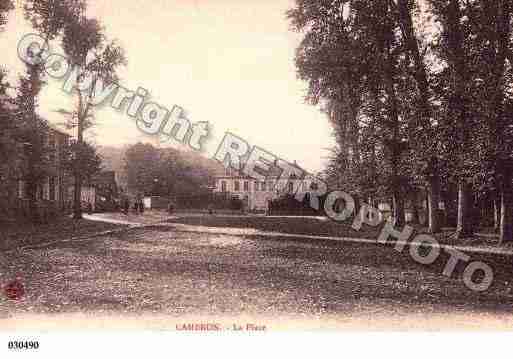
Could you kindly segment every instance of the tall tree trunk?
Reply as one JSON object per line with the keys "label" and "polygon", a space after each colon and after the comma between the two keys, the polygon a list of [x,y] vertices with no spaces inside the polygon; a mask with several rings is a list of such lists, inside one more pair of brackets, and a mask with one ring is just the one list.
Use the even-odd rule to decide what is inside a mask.
{"label": "tall tree trunk", "polygon": [[[73,218],[77,220],[82,219],[82,207],[81,203],[82,185],[82,174],[79,169],[80,165],[75,166],[75,171],[74,175],[75,179],[74,196],[74,214]],[[75,161],[80,164],[81,158],[83,139],[83,120],[79,114],[77,130],[77,139],[76,156]]]}
{"label": "tall tree trunk", "polygon": [[28,207],[30,219],[33,223],[40,224],[41,218],[37,203],[37,192],[40,179],[40,175],[38,165],[41,166],[44,154],[44,147],[40,141],[41,131],[43,130],[38,122],[40,119],[37,114],[37,97],[40,91],[41,82],[41,77],[40,68],[36,65],[29,65],[28,70],[28,77],[30,85],[30,96],[24,99],[27,113],[25,114],[27,122],[25,130],[28,137],[26,150],[28,150],[27,157],[27,183]]}
{"label": "tall tree trunk", "polygon": [[[400,26],[409,53],[412,58],[415,67],[414,76],[417,87],[419,99],[419,105],[420,122],[415,124],[414,128],[418,128],[416,136],[420,136],[421,140],[416,142],[421,146],[416,149],[421,157],[425,156],[427,162],[437,161],[434,152],[435,146],[426,146],[427,143],[433,145],[432,140],[436,137],[432,135],[432,126],[430,120],[431,107],[430,100],[430,93],[428,75],[422,54],[415,33],[410,2],[406,0],[397,0],[397,2],[390,0],[391,5],[397,8]],[[428,220],[430,232],[435,233],[440,232],[441,228],[438,208],[438,204],[440,199],[440,182],[437,166],[432,166],[425,176],[428,188]]]}
{"label": "tall tree trunk", "polygon": [[80,175],[81,174],[75,173],[74,179],[75,183],[74,188],[74,214],[73,218],[76,219],[82,219],[82,210],[81,201],[82,183],[82,179]]}
{"label": "tall tree trunk", "polygon": [[394,222],[395,226],[399,227],[403,227],[405,224],[405,213],[404,198],[401,192],[402,191],[395,190],[393,196],[394,210],[393,214],[394,218]]}
{"label": "tall tree trunk", "polygon": [[471,131],[473,123],[472,115],[467,106],[467,97],[469,84],[471,80],[467,62],[467,54],[464,47],[464,40],[465,36],[461,25],[462,13],[459,0],[449,0],[445,9],[445,24],[448,41],[447,42],[449,58],[449,65],[452,73],[451,86],[453,93],[450,103],[449,110],[454,115],[451,125],[456,132],[456,138],[451,138],[454,146],[452,150],[456,150],[455,157],[456,165],[457,169],[455,175],[459,177],[458,196],[458,221],[456,237],[463,238],[472,236],[473,229],[472,228],[471,198],[472,187],[468,183],[469,174],[468,165],[468,152],[471,147]]}
{"label": "tall tree trunk", "polygon": [[416,187],[412,190],[411,197],[411,204],[412,216],[411,223],[415,225],[421,224],[420,223],[419,210],[417,200],[418,202],[418,197],[419,191]]}
{"label": "tall tree trunk", "polygon": [[500,193],[498,197],[494,199],[493,203],[494,207],[494,232],[499,233],[500,229],[501,219],[501,201],[502,195],[501,197]]}
{"label": "tall tree trunk", "polygon": [[[353,196],[355,203],[355,208],[354,215],[355,219],[356,219],[360,212],[361,207],[361,203],[360,196],[355,194]],[[363,220],[363,218],[360,219]]]}
{"label": "tall tree trunk", "polygon": [[468,238],[473,236],[474,229],[473,226],[474,222],[473,217],[472,185],[464,182],[460,182],[458,186],[458,218],[457,227],[456,238]]}
{"label": "tall tree trunk", "polygon": [[441,230],[441,226],[439,213],[440,191],[440,182],[438,176],[429,176],[428,187],[428,217],[429,231],[432,233],[439,233]]}
{"label": "tall tree trunk", "polygon": [[[387,38],[386,48],[387,62],[386,72],[384,76],[385,84],[385,90],[387,95],[389,124],[392,134],[391,139],[387,141],[390,154],[392,191],[392,200],[394,208],[393,213],[393,220],[396,226],[401,227],[405,225],[405,217],[404,198],[401,189],[400,163],[403,151],[400,133],[399,107],[397,99],[397,94],[394,85],[394,74],[395,66],[393,61],[390,43],[390,38]],[[390,36],[390,33],[385,36]]]}
{"label": "tall tree trunk", "polygon": [[[33,176],[30,172],[30,168],[34,166],[29,165],[29,177],[27,181],[27,186],[28,208],[30,218],[29,219],[32,223],[39,224],[41,220],[38,209],[37,202],[37,186],[38,188],[37,182]],[[30,159],[29,162],[33,162]]]}
{"label": "tall tree trunk", "polygon": [[390,202],[390,210],[389,214],[390,222],[393,222],[394,218],[395,208],[394,197],[393,195],[388,199]]}
{"label": "tall tree trunk", "polygon": [[502,187],[501,194],[501,201],[500,242],[509,242],[513,241],[513,191],[512,180],[511,176],[506,176]]}
{"label": "tall tree trunk", "polygon": [[492,85],[495,92],[492,108],[494,115],[490,128],[492,136],[492,142],[495,146],[493,154],[494,155],[496,171],[502,175],[500,199],[500,242],[508,242],[513,240],[513,200],[512,177],[510,151],[506,143],[507,131],[506,129],[509,115],[505,113],[504,105],[506,82],[506,59],[510,53],[511,21],[511,2],[508,0],[497,0],[490,9],[496,20],[496,29],[487,36],[497,49],[491,53],[495,56],[492,59],[494,65]]}

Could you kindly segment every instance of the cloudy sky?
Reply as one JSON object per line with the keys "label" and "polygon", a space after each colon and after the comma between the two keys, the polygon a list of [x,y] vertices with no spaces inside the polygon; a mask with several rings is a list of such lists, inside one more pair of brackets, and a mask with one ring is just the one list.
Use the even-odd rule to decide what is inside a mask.
{"label": "cloudy sky", "polygon": [[[128,66],[120,70],[121,84],[135,91],[139,86],[151,91],[152,100],[169,108],[176,104],[186,109],[192,122],[207,121],[213,126],[213,137],[207,144],[207,156],[214,152],[226,131],[230,131],[246,139],[250,144],[259,146],[291,162],[295,160],[307,170],[316,171],[321,169],[328,153],[326,149],[333,145],[330,127],[324,115],[316,109],[303,103],[306,84],[297,79],[293,60],[295,51],[301,36],[290,31],[284,12],[293,4],[291,0],[113,0],[109,1],[90,1],[90,15],[98,18],[104,25],[108,36],[119,41],[127,52]],[[97,125],[93,130],[96,143],[116,145],[152,140],[144,137],[130,118],[109,108],[98,111]],[[0,45],[3,50],[2,61],[10,71],[13,81],[24,69],[16,54],[16,43],[31,30],[19,9],[11,15],[7,31],[0,36]],[[72,108],[71,98],[60,90],[61,83],[50,81],[41,98],[41,113],[53,122],[59,121],[59,117],[53,110],[64,107]]]}

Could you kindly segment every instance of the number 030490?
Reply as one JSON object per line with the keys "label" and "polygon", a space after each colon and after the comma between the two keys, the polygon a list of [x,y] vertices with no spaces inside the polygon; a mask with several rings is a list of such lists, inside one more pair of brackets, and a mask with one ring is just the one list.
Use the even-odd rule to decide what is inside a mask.
{"label": "number 030490", "polygon": [[8,344],[8,349],[11,350],[35,350],[39,349],[39,342],[37,341],[9,341]]}

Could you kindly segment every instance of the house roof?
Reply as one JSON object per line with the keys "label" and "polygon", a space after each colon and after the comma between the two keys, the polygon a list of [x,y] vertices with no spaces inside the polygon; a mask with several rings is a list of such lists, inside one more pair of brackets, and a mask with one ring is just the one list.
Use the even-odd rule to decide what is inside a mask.
{"label": "house roof", "polygon": [[16,110],[16,106],[14,103],[13,99],[9,96],[5,94],[0,94],[0,103],[3,107],[9,111],[14,111]]}
{"label": "house roof", "polygon": [[[226,169],[224,174],[216,177],[218,179],[223,179],[221,178],[228,179],[232,178],[243,179],[252,179],[252,178],[244,174],[242,170],[242,164],[241,169],[237,170],[230,168]],[[270,166],[269,170],[265,171],[258,171],[262,174],[271,179],[276,178],[280,178],[283,171],[277,164]],[[293,166],[301,169],[294,161]]]}
{"label": "house roof", "polygon": [[55,124],[48,122],[48,126],[50,130],[58,133],[67,137],[72,137],[72,135],[65,130],[61,128]]}
{"label": "house roof", "polygon": [[[13,98],[5,94],[0,94],[0,103],[3,107],[5,109],[9,111],[16,111],[17,107],[15,103]],[[72,134],[71,134],[66,130],[55,124],[47,120],[47,123],[50,130],[58,133],[68,137],[72,137]]]}
{"label": "house roof", "polygon": [[117,186],[116,179],[116,175],[115,171],[102,171],[93,176],[93,182],[97,184],[116,184]]}

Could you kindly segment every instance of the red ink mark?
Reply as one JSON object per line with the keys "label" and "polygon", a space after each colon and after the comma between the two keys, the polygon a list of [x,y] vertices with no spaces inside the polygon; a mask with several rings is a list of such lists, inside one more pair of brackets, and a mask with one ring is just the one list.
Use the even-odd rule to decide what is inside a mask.
{"label": "red ink mark", "polygon": [[15,300],[20,300],[22,296],[23,296],[25,292],[23,284],[18,280],[14,280],[5,286],[4,290],[6,295],[8,299]]}

